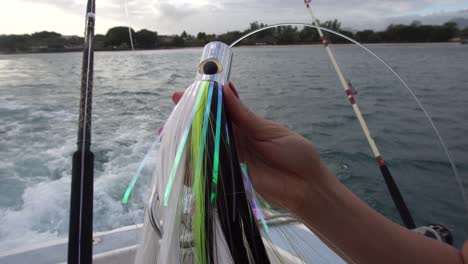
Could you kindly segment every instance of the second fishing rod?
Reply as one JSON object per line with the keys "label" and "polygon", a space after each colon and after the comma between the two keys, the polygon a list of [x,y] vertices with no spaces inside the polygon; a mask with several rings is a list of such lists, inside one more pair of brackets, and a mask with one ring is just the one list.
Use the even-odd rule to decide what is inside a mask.
{"label": "second fishing rod", "polygon": [[[321,29],[317,27],[317,31],[321,39],[330,60],[334,68],[342,86],[345,92],[366,138],[375,158],[378,163],[381,172],[394,203],[405,226],[409,229],[414,229],[416,226],[411,214],[395,181],[390,171],[386,165],[382,156],[372,136],[365,120],[356,101],[352,87],[346,80],[339,65],[338,64],[332,51],[330,45],[328,38],[323,33]],[[315,16],[310,6],[310,0],[304,0],[304,2],[313,22],[317,26],[321,26],[318,20]]]}

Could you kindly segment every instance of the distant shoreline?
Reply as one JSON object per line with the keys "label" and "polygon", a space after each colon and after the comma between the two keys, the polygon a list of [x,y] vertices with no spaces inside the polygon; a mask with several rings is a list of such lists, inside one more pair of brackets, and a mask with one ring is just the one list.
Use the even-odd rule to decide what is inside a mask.
{"label": "distant shoreline", "polygon": [[[94,51],[127,51],[134,47],[137,50],[148,50],[194,48],[202,47],[207,43],[218,40],[227,43],[231,43],[237,40],[242,39],[240,44],[248,46],[287,46],[322,45],[322,38],[317,31],[307,27],[287,26],[278,26],[268,32],[257,34],[247,39],[241,38],[268,25],[255,21],[250,23],[250,27],[244,30],[233,30],[219,34],[209,34],[205,32],[199,32],[195,35],[191,35],[184,30],[181,34],[160,35],[155,31],[144,29],[136,31],[127,26],[116,26],[108,29],[107,34],[95,34],[94,39]],[[385,30],[377,31],[367,29],[353,32],[340,27],[342,23],[335,19],[320,23],[321,26],[339,33],[338,35],[331,35],[326,37],[326,41],[332,44],[349,45],[348,39],[356,40],[369,46],[378,45],[412,46],[437,45],[457,45],[453,42],[468,43],[468,27],[463,28],[452,21],[439,25],[424,25],[416,21],[410,25],[402,24],[391,24]],[[30,34],[8,35],[0,34],[0,54],[46,53],[55,53],[83,51],[85,37],[73,35],[64,35],[51,31],[41,31]]]}
{"label": "distant shoreline", "polygon": [[[362,45],[367,46],[434,46],[438,45],[457,46],[464,45],[460,42],[416,42],[414,43],[361,43]],[[317,43],[313,44],[298,44],[276,45],[240,45],[235,47],[263,48],[270,48],[293,47],[306,47],[323,46],[323,43]],[[0,55],[9,55],[32,54],[36,54],[59,53],[69,53],[82,52],[82,50],[73,50],[69,51],[55,51],[33,52],[26,52],[4,53],[0,53]],[[140,51],[163,50],[174,50],[195,49],[199,49],[204,48],[201,46],[194,47],[168,48],[146,49],[137,49],[134,51]],[[95,52],[130,52],[133,50],[95,50]],[[357,44],[351,43],[339,43],[333,44],[330,45],[337,46],[351,46]]]}
{"label": "distant shoreline", "polygon": [[[460,42],[426,42],[404,43],[393,43],[389,42],[391,43],[359,43],[365,46],[423,46],[444,45],[454,45],[452,46],[464,45]],[[297,47],[304,46],[304,47],[311,46],[323,46],[323,44],[321,43],[317,43],[313,44],[299,44],[277,45],[250,45],[238,46],[241,47],[260,47],[258,48],[265,47],[284,47],[293,46]],[[332,43],[329,45],[334,46],[350,46],[355,45],[357,44],[351,43]]]}

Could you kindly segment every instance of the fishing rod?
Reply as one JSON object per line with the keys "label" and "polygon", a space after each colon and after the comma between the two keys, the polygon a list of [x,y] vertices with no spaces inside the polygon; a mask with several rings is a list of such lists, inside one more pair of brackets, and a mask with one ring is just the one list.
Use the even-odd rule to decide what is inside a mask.
{"label": "fishing rod", "polygon": [[[416,226],[410,212],[396,183],[390,171],[386,165],[371,134],[367,125],[353,95],[354,94],[352,86],[349,82],[346,81],[342,72],[329,45],[329,41],[320,28],[316,28],[331,62],[337,74],[341,84],[347,95],[349,101],[353,109],[367,140],[372,150],[374,156],[379,165],[382,174],[393,201],[405,226],[409,229],[414,229]],[[311,0],[303,0],[314,24],[319,27],[320,25],[318,20],[310,7]]]}
{"label": "fishing rod", "polygon": [[68,264],[83,264],[92,263],[93,204],[94,155],[91,151],[91,123],[92,101],[93,75],[94,46],[95,8],[95,0],[88,0],[86,9],[85,34],[82,63],[81,84],[81,90],[77,149],[73,156],[71,188],[70,213],[69,230],[68,255]]}

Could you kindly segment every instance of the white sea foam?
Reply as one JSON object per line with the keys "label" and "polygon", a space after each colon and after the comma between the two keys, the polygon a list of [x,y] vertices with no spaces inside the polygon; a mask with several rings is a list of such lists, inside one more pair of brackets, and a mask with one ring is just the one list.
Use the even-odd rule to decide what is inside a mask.
{"label": "white sea foam", "polygon": [[39,243],[64,236],[68,223],[68,212],[69,200],[70,182],[69,178],[62,178],[62,179],[48,182],[48,181],[41,182],[31,187],[26,188],[22,196],[23,203],[19,211],[10,209],[2,210],[0,214],[0,233],[2,240],[0,244],[0,251],[22,247],[30,244]]}

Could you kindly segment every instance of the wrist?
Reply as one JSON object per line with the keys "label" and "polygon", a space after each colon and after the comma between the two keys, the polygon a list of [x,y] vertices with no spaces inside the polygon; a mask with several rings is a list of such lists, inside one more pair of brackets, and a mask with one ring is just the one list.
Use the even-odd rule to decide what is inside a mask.
{"label": "wrist", "polygon": [[309,173],[303,176],[304,182],[297,191],[296,199],[293,203],[289,208],[294,214],[301,218],[308,212],[317,210],[321,210],[320,207],[328,203],[329,199],[328,195],[332,193],[336,186],[339,182],[336,178],[334,174],[329,170],[323,162],[320,162],[320,166],[315,172]]}

